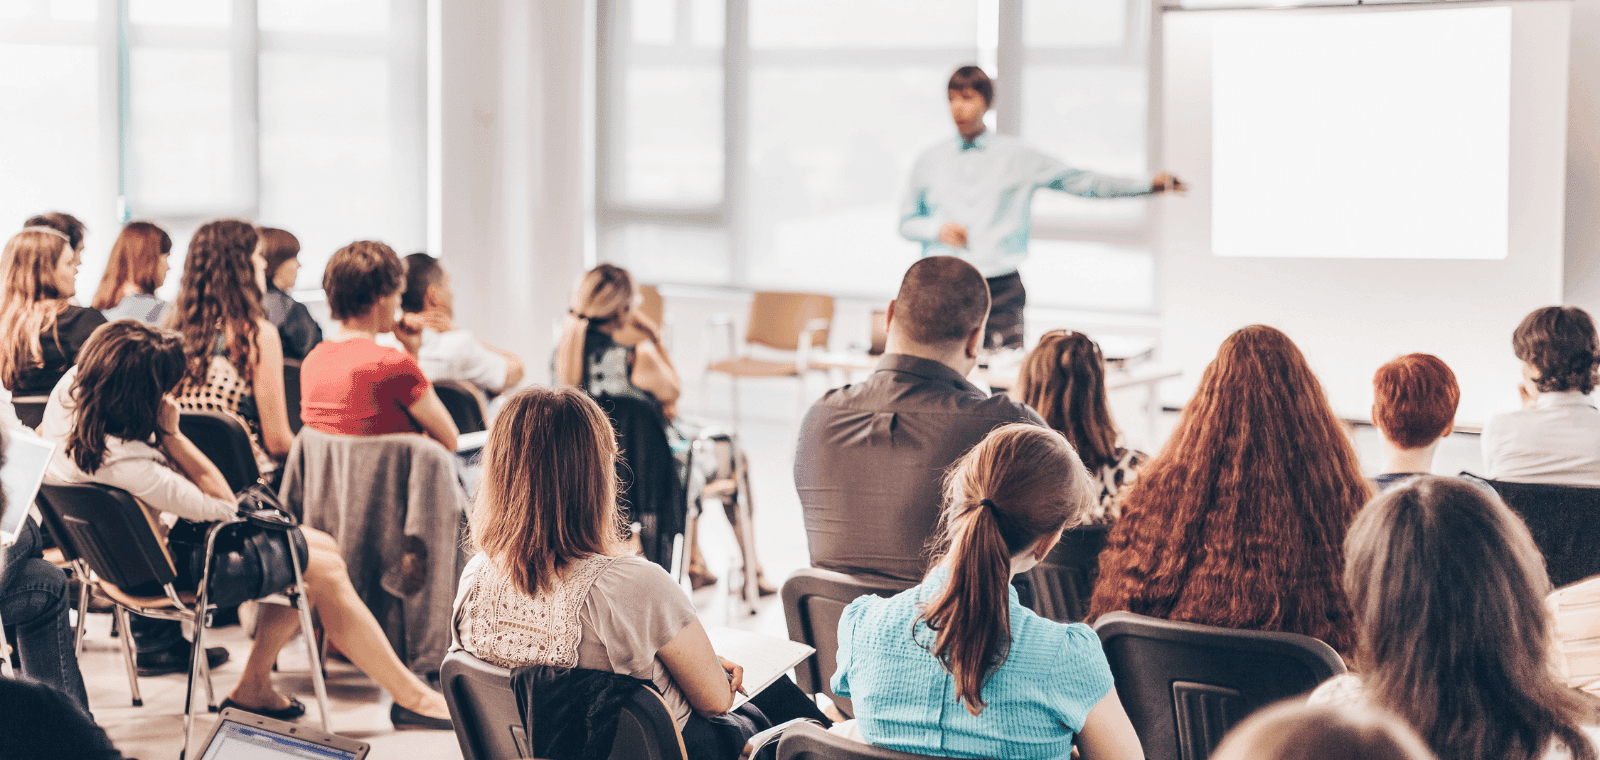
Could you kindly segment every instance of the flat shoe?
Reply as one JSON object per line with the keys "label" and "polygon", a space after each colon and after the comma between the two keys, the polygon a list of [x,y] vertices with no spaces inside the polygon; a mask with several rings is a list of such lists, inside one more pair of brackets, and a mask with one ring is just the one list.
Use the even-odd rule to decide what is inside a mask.
{"label": "flat shoe", "polygon": [[288,695],[289,706],[281,709],[270,709],[247,707],[240,705],[230,698],[224,700],[221,704],[222,709],[232,708],[245,712],[282,721],[292,721],[304,715],[306,711],[306,706],[294,697]]}
{"label": "flat shoe", "polygon": [[391,722],[395,728],[412,728],[448,731],[453,730],[452,720],[429,717],[406,708],[394,702],[391,706]]}

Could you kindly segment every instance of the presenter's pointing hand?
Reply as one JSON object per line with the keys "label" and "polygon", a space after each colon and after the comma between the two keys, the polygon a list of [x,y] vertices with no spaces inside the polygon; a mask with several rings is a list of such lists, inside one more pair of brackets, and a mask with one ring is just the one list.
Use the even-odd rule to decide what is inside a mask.
{"label": "presenter's pointing hand", "polygon": [[938,236],[939,241],[949,246],[957,248],[964,248],[967,244],[967,234],[964,226],[953,222],[944,224],[940,229]]}
{"label": "presenter's pointing hand", "polygon": [[1166,172],[1163,172],[1156,175],[1152,180],[1152,186],[1156,192],[1173,192],[1179,194],[1184,194],[1188,190],[1188,186],[1176,177]]}

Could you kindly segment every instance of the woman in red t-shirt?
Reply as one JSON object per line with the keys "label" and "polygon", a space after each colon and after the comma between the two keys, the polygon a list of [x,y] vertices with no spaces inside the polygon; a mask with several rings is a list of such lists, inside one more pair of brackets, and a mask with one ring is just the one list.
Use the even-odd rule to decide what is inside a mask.
{"label": "woman in red t-shirt", "polygon": [[[374,241],[357,241],[337,251],[326,266],[323,287],[332,316],[342,326],[332,337],[318,344],[304,360],[301,373],[303,425],[331,434],[370,436],[406,432],[426,434],[454,452],[459,431],[414,358],[415,347],[408,353],[378,345],[376,335],[393,331],[404,278],[404,265],[390,246]],[[396,333],[403,343],[409,337]]]}

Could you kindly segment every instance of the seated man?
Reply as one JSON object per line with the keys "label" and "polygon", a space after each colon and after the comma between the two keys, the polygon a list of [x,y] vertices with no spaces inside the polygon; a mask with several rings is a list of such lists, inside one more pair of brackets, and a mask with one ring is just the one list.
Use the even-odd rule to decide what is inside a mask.
{"label": "seated man", "polygon": [[514,354],[475,339],[470,331],[456,328],[453,322],[453,297],[449,277],[436,258],[422,252],[405,257],[406,268],[405,288],[401,298],[402,317],[395,330],[420,334],[420,345],[415,356],[423,372],[431,382],[452,380],[470,383],[490,395],[498,394],[521,381],[524,373],[523,363]]}
{"label": "seated man", "polygon": [[1413,353],[1395,359],[1380,367],[1374,377],[1374,401],[1371,419],[1382,435],[1385,457],[1384,466],[1374,480],[1379,492],[1411,476],[1431,473],[1433,458],[1440,442],[1451,433],[1461,392],[1453,373],[1443,361],[1429,354]]}
{"label": "seated man", "polygon": [[1600,364],[1600,339],[1591,316],[1581,308],[1550,306],[1532,311],[1514,331],[1512,345],[1516,357],[1522,361],[1521,409],[1492,416],[1483,429],[1481,439],[1485,469],[1489,478],[1508,481],[1595,487],[1600,485],[1600,411],[1589,395],[1596,386]]}
{"label": "seated man", "polygon": [[955,257],[932,256],[911,265],[888,312],[888,340],[885,354],[869,379],[830,391],[811,408],[802,424],[795,461],[795,481],[804,512],[812,565],[825,569],[919,583],[926,571],[925,546],[937,527],[945,469],[996,427],[1015,422],[1044,423],[1031,409],[1002,395],[991,397],[964,379],[976,365],[990,303],[989,288],[977,268]]}

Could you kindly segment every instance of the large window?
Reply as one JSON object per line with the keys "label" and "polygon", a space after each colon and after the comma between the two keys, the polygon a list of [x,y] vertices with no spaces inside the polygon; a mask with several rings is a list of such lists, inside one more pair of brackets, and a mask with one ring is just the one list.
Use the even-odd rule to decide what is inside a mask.
{"label": "large window", "polygon": [[[644,280],[888,296],[921,247],[898,236],[898,212],[912,164],[923,150],[954,135],[944,96],[945,78],[959,65],[977,60],[996,76],[999,93],[991,124],[1077,166],[1120,175],[1147,176],[1145,5],[1134,0],[600,0],[596,222],[600,257],[630,267]],[[1084,200],[1043,189],[1035,198],[1032,256],[1024,268],[1032,304],[1137,311],[1154,309],[1154,262],[1143,200]]]}
{"label": "large window", "polygon": [[177,289],[177,269],[194,228],[212,218],[237,216],[294,232],[302,243],[301,288],[318,288],[324,263],[335,249],[355,239],[382,239],[404,254],[426,242],[424,8],[423,0],[0,0],[0,66],[13,75],[0,78],[0,96],[14,105],[0,127],[0,226],[44,210],[62,210],[81,217],[90,227],[79,285],[80,301],[92,292],[122,221],[150,220],[166,228],[175,241],[174,271],[163,290],[169,295]]}

